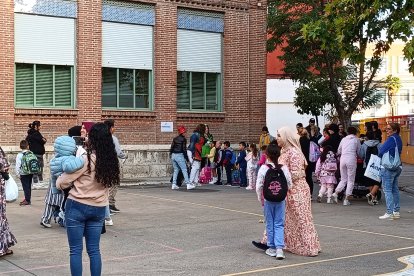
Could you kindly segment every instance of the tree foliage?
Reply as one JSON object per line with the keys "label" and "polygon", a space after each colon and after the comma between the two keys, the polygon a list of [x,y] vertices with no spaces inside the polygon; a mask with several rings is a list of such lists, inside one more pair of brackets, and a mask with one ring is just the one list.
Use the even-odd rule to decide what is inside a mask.
{"label": "tree foliage", "polygon": [[[347,127],[350,123],[352,114],[356,111],[374,106],[381,98],[376,91],[377,85],[373,80],[381,63],[382,56],[389,48],[391,43],[396,39],[402,39],[402,34],[395,35],[396,26],[391,27],[401,6],[406,1],[374,0],[366,0],[362,1],[348,0],[317,1],[307,0],[270,0],[268,10],[268,52],[280,46],[284,53],[280,58],[285,64],[286,77],[299,83],[299,87],[296,91],[295,103],[300,112],[315,115],[315,109],[319,110],[326,105],[333,107],[340,121]],[[368,57],[367,51],[370,43],[374,45],[374,52]],[[403,21],[401,29],[406,29],[410,21]],[[309,103],[315,107],[308,107]],[[405,35],[410,35],[406,30]]]}
{"label": "tree foliage", "polygon": [[384,87],[387,91],[388,101],[391,107],[391,115],[394,116],[395,114],[396,101],[396,97],[398,92],[401,87],[401,82],[399,78],[391,75],[388,75],[385,80],[384,83]]}

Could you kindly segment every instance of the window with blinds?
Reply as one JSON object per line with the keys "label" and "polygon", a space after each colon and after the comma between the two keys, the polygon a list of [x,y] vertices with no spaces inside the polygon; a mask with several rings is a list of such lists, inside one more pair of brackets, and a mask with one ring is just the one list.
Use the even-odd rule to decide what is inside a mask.
{"label": "window with blinds", "polygon": [[73,66],[55,65],[25,64],[16,63],[15,68],[15,107],[64,108],[73,108],[73,83],[74,79],[73,75]]}
{"label": "window with blinds", "polygon": [[103,108],[114,109],[148,109],[150,108],[152,85],[152,71],[150,70],[127,69],[115,68],[108,68],[104,67],[102,70],[102,104]]}
{"label": "window with blinds", "polygon": [[220,103],[221,95],[221,77],[219,73],[192,72],[178,71],[177,74],[177,109],[181,111],[220,111],[221,109]]}

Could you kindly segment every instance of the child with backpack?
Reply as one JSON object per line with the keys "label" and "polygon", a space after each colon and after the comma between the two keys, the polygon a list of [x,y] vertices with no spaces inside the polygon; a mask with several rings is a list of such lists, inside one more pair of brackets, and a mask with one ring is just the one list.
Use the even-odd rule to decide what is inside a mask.
{"label": "child with backpack", "polygon": [[267,158],[267,164],[261,166],[259,170],[256,186],[256,191],[259,202],[264,201],[264,215],[266,224],[267,240],[267,244],[269,248],[265,251],[267,255],[274,257],[279,260],[286,259],[283,251],[284,245],[284,232],[285,210],[285,200],[288,190],[292,186],[291,176],[286,166],[278,165],[278,159],[280,155],[280,149],[278,145],[272,143],[268,145],[266,152]]}
{"label": "child with backpack", "polygon": [[333,151],[331,146],[326,146],[323,151],[317,162],[316,167],[315,173],[317,177],[320,182],[320,188],[319,193],[317,198],[317,202],[321,203],[323,196],[327,193],[327,203],[330,204],[332,203],[332,196],[334,189],[334,187],[337,183],[336,177],[337,165],[337,159]]}
{"label": "child with backpack", "polygon": [[224,152],[223,167],[225,168],[227,180],[227,184],[225,185],[230,185],[231,187],[233,183],[232,178],[232,171],[235,161],[235,155],[233,150],[230,146],[230,142],[229,141],[225,141],[224,144]]}
{"label": "child with backpack", "polygon": [[367,140],[365,140],[360,149],[358,155],[363,161],[363,167],[361,179],[362,179],[364,185],[368,186],[370,191],[366,196],[368,201],[368,204],[372,206],[378,204],[377,194],[381,186],[381,183],[374,180],[365,176],[364,175],[367,166],[370,159],[371,155],[378,155],[380,151],[381,145],[378,137],[376,140],[376,135],[374,131],[367,131],[366,136]]}
{"label": "child with backpack", "polygon": [[249,185],[246,188],[246,190],[255,190],[256,184],[257,174],[256,176],[256,171],[259,158],[258,154],[258,150],[255,144],[251,143],[249,146],[250,151],[248,155],[247,155],[245,159],[247,162],[247,176]]}
{"label": "child with backpack", "polygon": [[33,175],[40,172],[40,165],[38,160],[36,156],[29,149],[29,143],[25,140],[20,141],[20,148],[22,151],[17,155],[16,160],[16,168],[17,174],[21,181],[24,193],[24,200],[20,202],[20,206],[31,205],[31,186]]}
{"label": "child with backpack", "polygon": [[247,162],[245,158],[246,158],[246,143],[244,142],[240,142],[239,145],[239,152],[237,156],[236,163],[236,167],[239,171],[240,177],[240,187],[247,187]]}

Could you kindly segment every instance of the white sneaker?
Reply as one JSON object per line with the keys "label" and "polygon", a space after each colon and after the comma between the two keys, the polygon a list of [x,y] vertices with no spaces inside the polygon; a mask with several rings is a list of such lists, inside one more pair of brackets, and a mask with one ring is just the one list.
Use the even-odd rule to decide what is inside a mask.
{"label": "white sneaker", "polygon": [[393,215],[394,219],[399,219],[400,217],[400,212],[393,212]]}
{"label": "white sneaker", "polygon": [[173,184],[172,186],[172,190],[178,190],[179,188],[179,186]]}
{"label": "white sneaker", "polygon": [[385,213],[384,215],[379,217],[379,219],[383,220],[385,219],[392,220],[394,219],[394,215],[392,214]]}
{"label": "white sneaker", "polygon": [[332,196],[334,203],[336,203],[337,205],[338,201],[338,195],[335,193],[333,193]]}
{"label": "white sneaker", "polygon": [[113,220],[111,219],[107,220],[109,219],[105,219],[105,225],[108,226],[113,226]]}
{"label": "white sneaker", "polygon": [[331,197],[328,197],[327,200],[327,204],[332,204],[332,200]]}
{"label": "white sneaker", "polygon": [[249,186],[245,188],[247,189],[245,190],[253,190],[253,187]]}
{"label": "white sneaker", "polygon": [[191,184],[187,184],[187,190],[195,189],[197,187],[195,185]]}
{"label": "white sneaker", "polygon": [[276,249],[276,258],[277,260],[281,260],[285,259],[285,255],[283,251],[283,249]]}
{"label": "white sneaker", "polygon": [[277,256],[277,250],[272,248],[268,248],[265,252],[268,256],[275,257]]}
{"label": "white sneaker", "polygon": [[350,201],[348,199],[344,199],[343,204],[343,206],[347,206],[351,205]]}

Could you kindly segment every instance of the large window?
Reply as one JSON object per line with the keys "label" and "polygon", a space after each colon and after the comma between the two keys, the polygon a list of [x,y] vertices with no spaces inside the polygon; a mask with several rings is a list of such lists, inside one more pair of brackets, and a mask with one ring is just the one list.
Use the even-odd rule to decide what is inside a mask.
{"label": "large window", "polygon": [[186,110],[209,111],[219,111],[221,108],[220,104],[221,94],[221,78],[219,73],[211,73],[193,72],[177,71],[177,106],[178,110]]}
{"label": "large window", "polygon": [[150,108],[152,85],[152,72],[148,70],[126,69],[112,68],[103,68],[102,73],[102,108],[127,109],[148,109]]}
{"label": "large window", "polygon": [[15,103],[16,107],[30,107],[69,108],[73,107],[73,87],[74,81],[73,66],[53,65],[28,64],[16,63],[15,70]]}

